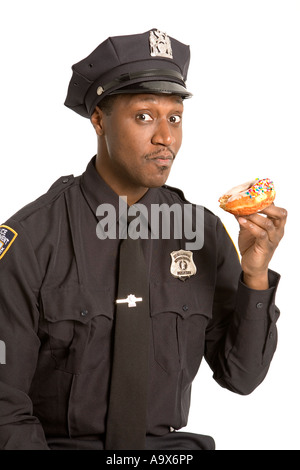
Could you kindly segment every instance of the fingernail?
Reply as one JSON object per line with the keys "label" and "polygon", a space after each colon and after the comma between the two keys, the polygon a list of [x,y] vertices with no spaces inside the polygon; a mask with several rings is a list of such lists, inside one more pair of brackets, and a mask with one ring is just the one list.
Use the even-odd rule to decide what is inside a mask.
{"label": "fingernail", "polygon": [[243,224],[247,223],[247,220],[245,218],[241,217],[240,216],[238,220],[239,222],[239,223]]}

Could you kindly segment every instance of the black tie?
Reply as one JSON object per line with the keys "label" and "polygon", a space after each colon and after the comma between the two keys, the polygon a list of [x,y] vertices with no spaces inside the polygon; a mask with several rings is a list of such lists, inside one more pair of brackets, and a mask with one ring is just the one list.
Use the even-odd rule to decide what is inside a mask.
{"label": "black tie", "polygon": [[118,292],[115,319],[114,349],[107,423],[106,439],[105,448],[109,450],[140,450],[145,449],[146,426],[146,413],[148,370],[149,331],[149,284],[146,265],[140,239],[134,240],[129,236],[120,243],[119,274]]}

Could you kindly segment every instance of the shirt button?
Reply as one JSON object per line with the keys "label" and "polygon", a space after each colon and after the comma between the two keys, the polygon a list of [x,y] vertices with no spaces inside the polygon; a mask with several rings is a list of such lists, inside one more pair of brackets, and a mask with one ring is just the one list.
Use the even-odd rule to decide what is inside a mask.
{"label": "shirt button", "polygon": [[62,183],[65,183],[63,184],[68,183],[69,179],[70,178],[64,178],[62,181]]}
{"label": "shirt button", "polygon": [[259,302],[256,304],[256,308],[261,309],[263,308],[263,303],[261,302]]}
{"label": "shirt button", "polygon": [[81,316],[85,317],[88,313],[88,310],[82,310],[81,312]]}
{"label": "shirt button", "polygon": [[189,307],[187,305],[183,305],[182,308],[182,309],[184,312],[188,311]]}

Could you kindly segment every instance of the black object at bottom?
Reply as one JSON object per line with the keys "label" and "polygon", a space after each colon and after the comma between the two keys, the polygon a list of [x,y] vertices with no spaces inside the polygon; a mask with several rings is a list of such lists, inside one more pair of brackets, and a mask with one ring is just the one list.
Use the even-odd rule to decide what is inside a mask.
{"label": "black object at bottom", "polygon": [[[149,454],[149,451],[160,451],[164,452],[175,451],[181,451],[185,453],[189,451],[212,450],[215,450],[215,443],[213,438],[206,435],[184,432],[171,432],[162,436],[146,436],[145,454]],[[104,445],[104,436],[99,436],[98,439],[91,436],[90,438],[86,437],[85,439],[59,438],[49,438],[47,441],[51,450],[105,450]],[[110,455],[111,451],[106,453]],[[116,452],[117,456],[120,452]],[[123,455],[121,451],[119,455]]]}

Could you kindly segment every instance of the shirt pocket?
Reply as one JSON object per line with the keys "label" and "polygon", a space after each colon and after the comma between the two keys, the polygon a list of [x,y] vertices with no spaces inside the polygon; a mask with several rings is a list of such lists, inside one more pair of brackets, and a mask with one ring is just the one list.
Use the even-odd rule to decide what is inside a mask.
{"label": "shirt pocket", "polygon": [[174,372],[183,369],[187,369],[189,375],[195,375],[204,353],[205,337],[205,332],[207,324],[212,315],[213,294],[214,290],[212,286],[205,285],[188,280],[184,281],[160,283],[151,283],[150,288],[150,310],[151,314],[153,342],[155,361],[167,372]]}
{"label": "shirt pocket", "polygon": [[113,305],[109,288],[100,288],[93,292],[87,290],[79,286],[70,286],[58,288],[48,288],[42,290],[41,297],[44,320],[44,329],[48,335],[50,352],[57,369],[74,374],[78,374],[96,368],[108,355],[110,351],[110,342],[113,319]]}

